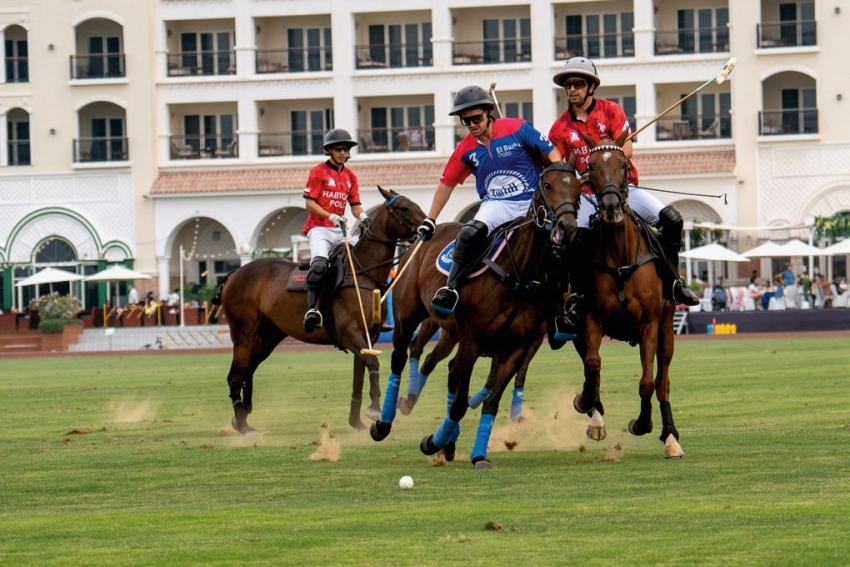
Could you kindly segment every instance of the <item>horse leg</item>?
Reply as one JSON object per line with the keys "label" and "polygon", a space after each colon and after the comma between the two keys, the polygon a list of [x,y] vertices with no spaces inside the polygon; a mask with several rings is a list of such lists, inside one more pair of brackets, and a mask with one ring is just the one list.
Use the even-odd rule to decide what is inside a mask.
{"label": "horse leg", "polygon": [[409,381],[407,398],[399,398],[398,409],[404,415],[409,415],[416,403],[430,375],[438,364],[450,355],[457,342],[456,338],[444,331],[441,335],[434,348],[425,359],[424,363],[420,369],[419,361],[427,343],[437,331],[439,325],[431,319],[427,319],[421,324],[419,333],[410,345],[409,368]]}
{"label": "horse leg", "polygon": [[659,402],[662,421],[662,428],[660,439],[664,444],[665,458],[678,457],[683,457],[684,453],[678,442],[679,434],[674,423],[672,411],[669,400],[670,388],[669,368],[672,360],[674,347],[674,334],[672,322],[672,307],[669,313],[665,312],[661,325],[657,359],[658,367],[656,378],[656,395]]}
{"label": "horse leg", "polygon": [[420,444],[420,450],[427,455],[433,455],[457,440],[460,430],[460,423],[468,408],[469,383],[475,362],[477,358],[477,345],[472,341],[459,343],[458,351],[449,369],[449,383],[451,390],[447,399],[450,404],[448,415],[434,434],[424,437]]}
{"label": "horse leg", "polygon": [[512,421],[517,422],[523,421],[522,408],[524,397],[524,387],[530,362],[536,354],[542,344],[542,338],[530,348],[521,366],[514,379],[514,388],[512,394],[512,400],[510,412],[510,417]]}
{"label": "horse leg", "polygon": [[631,421],[628,426],[629,433],[639,436],[649,433],[653,430],[652,413],[652,398],[655,391],[654,368],[655,359],[658,349],[658,326],[656,322],[641,324],[640,332],[641,336],[640,353],[642,372],[639,384],[639,394],[641,401],[639,416]]}
{"label": "horse leg", "polygon": [[365,358],[365,364],[369,372],[370,396],[370,405],[366,410],[367,417],[373,422],[380,419],[381,407],[381,398],[380,379],[379,362],[376,356],[368,354]]}
{"label": "horse leg", "polygon": [[360,418],[360,412],[362,405],[362,392],[364,384],[365,371],[366,367],[363,358],[355,354],[353,358],[353,372],[352,395],[350,404],[349,425],[356,430],[363,430],[367,428]]}
{"label": "horse leg", "polygon": [[256,369],[271,353],[274,349],[286,335],[269,321],[263,318],[253,332],[253,338],[250,332],[242,332],[234,341],[234,351],[232,363],[227,379],[230,390],[230,396],[234,411],[234,415],[231,421],[233,428],[242,435],[254,434],[256,430],[247,424],[247,416],[252,412],[253,376]]}
{"label": "horse leg", "polygon": [[574,340],[574,345],[579,355],[583,361],[585,378],[582,393],[576,396],[573,401],[574,410],[587,414],[590,420],[586,430],[587,437],[594,440],[601,441],[607,437],[607,430],[603,420],[604,408],[599,396],[599,391],[601,380],[601,366],[600,345],[603,331],[598,321],[591,315],[586,315],[585,320],[585,333]]}
{"label": "horse leg", "polygon": [[491,393],[485,398],[473,448],[470,454],[471,461],[477,470],[485,470],[492,469],[492,463],[486,458],[488,445],[498,410],[501,398],[512,377],[519,371],[519,367],[524,366],[529,358],[521,348],[506,358],[496,355],[492,360],[490,373],[487,382]]}

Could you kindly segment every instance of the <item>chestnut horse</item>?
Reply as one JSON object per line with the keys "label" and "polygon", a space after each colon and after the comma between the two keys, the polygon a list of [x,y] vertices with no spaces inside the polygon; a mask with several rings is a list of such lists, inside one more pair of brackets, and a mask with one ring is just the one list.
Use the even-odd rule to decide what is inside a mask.
{"label": "chestnut horse", "polygon": [[[241,435],[256,431],[246,422],[252,410],[253,375],[257,368],[283,339],[289,336],[306,343],[332,345],[354,353],[354,373],[349,425],[359,429],[366,429],[360,418],[365,367],[369,369],[371,406],[368,411],[376,420],[380,407],[379,363],[376,356],[360,352],[368,346],[364,324],[356,294],[361,294],[364,305],[372,305],[373,289],[384,291],[399,240],[412,239],[426,214],[411,200],[394,192],[378,188],[385,201],[358,242],[351,249],[352,260],[356,266],[358,289],[344,285],[335,291],[327,290],[320,299],[320,307],[325,314],[325,325],[312,333],[305,333],[302,321],[307,308],[306,292],[287,290],[287,282],[297,267],[294,262],[273,258],[258,259],[242,266],[228,276],[219,291],[233,343],[232,363],[227,378],[234,411],[233,426]],[[383,304],[381,321],[370,320],[369,334],[372,342],[377,338],[387,307]],[[344,254],[338,265],[345,272],[349,272],[347,259]]]}
{"label": "chestnut horse", "polygon": [[[576,215],[580,190],[572,155],[570,164],[558,163],[550,165],[543,171],[526,215],[509,225],[512,232],[498,258],[487,262],[490,268],[477,277],[466,280],[458,290],[461,298],[452,316],[438,321],[442,329],[458,338],[456,355],[449,369],[450,408],[445,420],[434,435],[426,436],[419,445],[423,453],[430,456],[441,450],[451,456],[459,431],[459,423],[467,412],[470,380],[474,364],[480,356],[492,356],[491,377],[494,387],[484,401],[479,429],[470,457],[477,469],[492,468],[486,457],[487,445],[502,392],[545,332],[546,318],[554,315],[554,297],[560,293],[548,281],[551,272],[561,268],[552,264],[552,247],[562,248],[571,241],[576,231]],[[445,284],[445,276],[435,269],[436,260],[446,246],[455,239],[462,225],[454,222],[439,225],[434,235],[414,257],[410,250],[405,257],[411,264],[401,276],[394,292],[395,325],[391,369],[380,419],[371,426],[372,438],[379,441],[389,435],[396,410],[396,398],[412,335],[422,320],[434,315],[430,302],[436,290]]]}
{"label": "chestnut horse", "polygon": [[[598,219],[591,231],[588,251],[592,265],[593,292],[587,294],[583,329],[573,343],[584,364],[584,383],[582,393],[573,400],[575,409],[592,417],[586,434],[597,441],[605,438],[604,411],[599,395],[601,379],[600,345],[603,335],[639,345],[642,371],[639,387],[641,402],[639,416],[628,424],[628,430],[636,436],[652,432],[652,397],[654,392],[659,400],[662,422],[661,441],[665,443],[665,457],[683,456],[669,401],[670,387],[669,369],[674,349],[673,303],[662,296],[662,281],[657,270],[656,261],[662,261],[650,249],[651,228],[628,207],[628,161],[622,149],[627,131],[613,143],[598,143],[584,137],[590,147],[589,176],[598,204]],[[657,374],[653,380],[654,363],[657,358]]]}

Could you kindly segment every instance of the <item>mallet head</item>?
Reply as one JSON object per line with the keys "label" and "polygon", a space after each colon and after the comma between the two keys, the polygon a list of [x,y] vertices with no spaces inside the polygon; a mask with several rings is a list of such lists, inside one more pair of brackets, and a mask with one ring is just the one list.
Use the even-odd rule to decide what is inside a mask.
{"label": "mallet head", "polygon": [[727,62],[723,69],[719,72],[715,78],[716,84],[722,84],[728,77],[734,68],[737,62],[736,58],[732,56]]}

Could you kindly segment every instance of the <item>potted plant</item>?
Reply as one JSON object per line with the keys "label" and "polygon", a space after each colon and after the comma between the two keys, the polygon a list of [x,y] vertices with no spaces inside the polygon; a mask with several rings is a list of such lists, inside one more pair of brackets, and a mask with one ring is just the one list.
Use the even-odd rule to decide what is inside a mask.
{"label": "potted plant", "polygon": [[81,310],[81,304],[79,298],[69,295],[60,295],[54,292],[31,300],[29,305],[31,313],[37,312],[39,316],[38,330],[42,333],[42,350],[67,350],[68,345],[76,342],[82,332],[82,321],[76,317]]}

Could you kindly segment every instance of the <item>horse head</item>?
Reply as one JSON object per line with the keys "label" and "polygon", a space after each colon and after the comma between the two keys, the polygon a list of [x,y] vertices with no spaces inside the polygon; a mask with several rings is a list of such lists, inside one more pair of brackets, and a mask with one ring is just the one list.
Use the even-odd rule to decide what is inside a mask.
{"label": "horse head", "polygon": [[550,231],[550,241],[557,246],[564,246],[574,239],[577,229],[576,219],[578,210],[580,194],[580,181],[576,175],[575,164],[575,154],[571,154],[570,159],[567,163],[561,162],[554,163],[545,168],[541,174],[537,189],[532,200],[532,212],[535,224]]}
{"label": "horse head", "polygon": [[391,190],[386,190],[378,186],[379,191],[385,200],[382,207],[375,216],[366,234],[381,240],[408,240],[414,237],[418,228],[427,216],[415,202]]}
{"label": "horse head", "polygon": [[628,183],[629,161],[622,149],[629,132],[624,132],[612,143],[596,142],[581,133],[583,137],[590,147],[588,175],[596,197],[601,220],[606,223],[618,224],[624,221],[625,209],[628,199]]}

